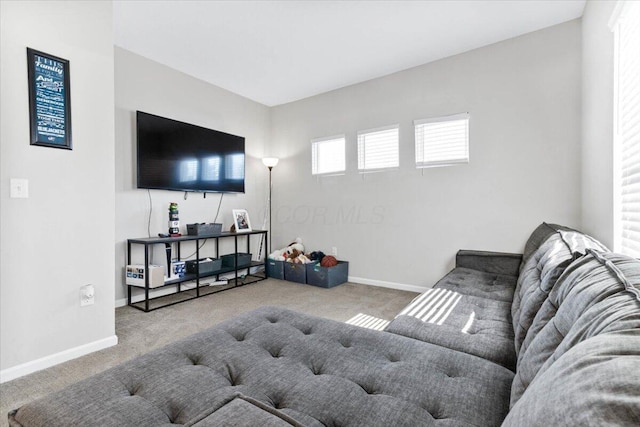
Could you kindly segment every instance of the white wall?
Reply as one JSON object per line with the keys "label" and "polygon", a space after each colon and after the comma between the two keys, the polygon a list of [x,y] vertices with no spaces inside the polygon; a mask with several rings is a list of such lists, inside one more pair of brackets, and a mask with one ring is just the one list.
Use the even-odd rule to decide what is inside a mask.
{"label": "white wall", "polygon": [[[136,147],[135,112],[138,110],[245,137],[246,169],[245,194],[225,194],[222,203],[218,220],[227,231],[233,223],[231,209],[243,208],[248,210],[253,228],[262,228],[268,184],[268,170],[260,160],[264,156],[270,129],[270,115],[268,107],[207,83],[123,49],[115,47],[115,57],[116,189],[116,225],[115,288],[118,305],[124,304],[126,296],[123,274],[126,252],[126,239],[131,238],[147,237],[150,201],[146,190],[136,188],[135,157]],[[219,202],[219,194],[209,194],[205,200],[201,194],[191,193],[185,201],[182,192],[151,190],[153,211],[149,228],[151,236],[167,232],[168,210],[169,203],[174,201],[179,204],[181,232],[186,235],[186,223],[213,222]],[[166,264],[163,245],[157,245],[154,262],[162,265]],[[141,247],[136,247],[132,262],[142,263],[144,259]],[[215,255],[211,250],[216,246],[210,241],[204,249],[205,254]],[[259,244],[255,237],[252,241],[252,252],[257,255]],[[187,251],[192,247],[187,244],[182,251]]]}
{"label": "white wall", "polygon": [[[24,2],[2,1],[0,5],[0,64],[1,119],[0,130],[1,201],[0,304],[0,345],[1,377],[3,381],[115,343],[114,305],[114,86],[111,2],[74,2],[58,1]],[[26,46],[70,60],[73,151],[34,146],[30,146]],[[9,199],[9,178],[25,178],[29,180],[29,199]],[[80,308],[80,286],[93,283],[95,290],[95,305]]]}
{"label": "white wall", "polygon": [[582,214],[584,231],[597,237],[609,248],[613,249],[613,135],[614,37],[608,26],[608,22],[616,5],[616,1],[587,1],[582,21],[582,53],[583,59],[582,76]]}
{"label": "white wall", "polygon": [[[453,265],[455,253],[460,248],[521,252],[526,238],[541,221],[549,221],[579,227],[581,210],[580,196],[581,26],[580,19],[385,77],[273,108],[272,113],[272,136],[275,152],[283,160],[274,170],[274,247],[285,244],[300,235],[308,248],[328,251],[334,246],[338,248],[339,257],[350,261],[350,275],[368,283],[429,287]],[[413,120],[466,111],[470,113],[470,165],[416,170],[413,164],[414,154]],[[357,174],[356,131],[400,123],[400,170],[363,176]],[[344,133],[347,137],[347,175],[315,179],[311,174],[310,139]]]}

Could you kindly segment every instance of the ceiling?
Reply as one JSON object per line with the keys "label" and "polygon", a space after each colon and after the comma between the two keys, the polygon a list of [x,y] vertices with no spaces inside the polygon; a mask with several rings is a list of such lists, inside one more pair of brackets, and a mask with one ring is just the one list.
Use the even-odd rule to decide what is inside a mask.
{"label": "ceiling", "polygon": [[114,5],[114,43],[118,46],[268,106],[279,105],[393,73],[580,17],[586,0],[396,1],[160,1],[115,0]]}

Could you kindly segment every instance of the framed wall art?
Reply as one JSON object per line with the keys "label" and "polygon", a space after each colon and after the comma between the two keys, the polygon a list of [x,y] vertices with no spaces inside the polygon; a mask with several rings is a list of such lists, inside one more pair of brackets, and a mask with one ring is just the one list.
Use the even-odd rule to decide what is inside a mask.
{"label": "framed wall art", "polygon": [[29,95],[30,129],[30,145],[35,145],[67,149],[72,150],[70,90],[69,61],[64,59],[29,48],[27,49]]}

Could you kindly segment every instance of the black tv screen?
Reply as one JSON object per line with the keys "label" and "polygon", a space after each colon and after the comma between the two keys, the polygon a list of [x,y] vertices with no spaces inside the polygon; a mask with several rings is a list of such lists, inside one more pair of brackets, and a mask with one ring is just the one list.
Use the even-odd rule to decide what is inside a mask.
{"label": "black tv screen", "polygon": [[137,110],[137,188],[206,192],[227,192],[242,193],[246,190],[244,184],[245,170],[245,138],[210,129],[142,112]]}

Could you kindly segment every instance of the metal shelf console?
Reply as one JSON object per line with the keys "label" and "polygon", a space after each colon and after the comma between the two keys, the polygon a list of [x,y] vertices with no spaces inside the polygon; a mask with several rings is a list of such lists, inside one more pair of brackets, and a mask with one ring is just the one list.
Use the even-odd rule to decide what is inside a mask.
{"label": "metal shelf console", "polygon": [[[266,267],[268,234],[268,230],[254,230],[249,232],[224,232],[216,236],[192,236],[137,238],[127,240],[127,246],[126,265],[131,265],[132,251],[132,245],[137,244],[144,246],[145,283],[144,287],[133,285],[128,285],[127,300],[128,305],[145,312],[151,311],[197,298],[257,282],[266,279]],[[198,271],[194,274],[187,274],[183,277],[165,281],[163,285],[152,288],[149,285],[149,248],[157,244],[164,244],[168,249],[173,244],[177,244],[177,259],[181,261],[181,242],[195,241],[196,248],[195,253],[195,259],[200,259],[200,242],[215,238],[215,249],[216,257],[220,257],[219,239],[234,238],[235,267],[228,267],[206,274],[202,274]],[[260,261],[253,261],[248,265],[238,266],[238,237],[246,237],[246,245],[247,253],[251,253],[250,244],[252,235],[263,235],[262,243],[265,248],[265,257]],[[229,280],[230,284],[219,286],[201,286],[199,281],[203,278],[215,276],[217,281],[220,275],[235,272],[235,277]],[[161,289],[172,285],[177,287],[175,292],[164,295],[150,298],[150,289]],[[132,288],[144,289],[144,300],[132,303]],[[148,302],[162,298],[169,300],[167,303],[151,308]],[[196,288],[182,289],[181,284],[190,281],[195,281]],[[262,272],[251,273],[251,268],[263,266]],[[182,294],[187,296],[177,301],[175,297]],[[245,275],[239,275],[238,271],[247,270]]]}

